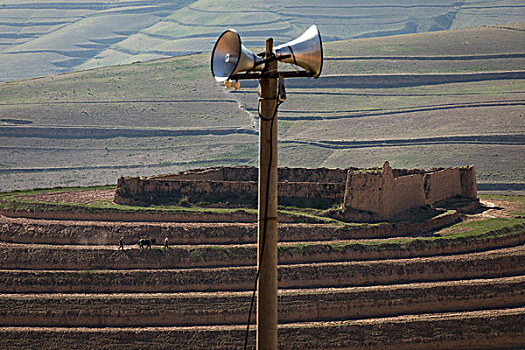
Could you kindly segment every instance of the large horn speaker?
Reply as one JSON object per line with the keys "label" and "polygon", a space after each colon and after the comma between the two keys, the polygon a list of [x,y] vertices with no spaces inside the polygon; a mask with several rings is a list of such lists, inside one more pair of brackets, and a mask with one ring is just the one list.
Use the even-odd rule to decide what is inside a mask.
{"label": "large horn speaker", "polygon": [[220,82],[224,82],[231,79],[236,74],[240,72],[251,71],[260,71],[264,69],[264,63],[262,63],[262,59],[254,54],[244,46],[238,33],[234,30],[230,29],[221,34],[214,47],[211,60],[211,69],[216,81]]}
{"label": "large horn speaker", "polygon": [[312,25],[309,29],[296,39],[287,43],[280,45],[274,48],[277,59],[280,61],[297,65],[303,68],[310,73],[312,77],[317,78],[321,74],[323,61],[323,57],[322,42],[320,34],[316,25]]}
{"label": "large horn speaker", "polygon": [[[279,73],[287,77],[312,77],[317,78],[321,74],[323,62],[322,40],[319,32],[317,26],[313,25],[297,39],[278,46],[274,48],[274,55],[270,57],[261,58],[253,53],[244,46],[238,33],[232,29],[228,30],[221,34],[214,47],[211,60],[211,68],[214,78],[219,82],[224,82],[229,80],[244,79],[258,79],[271,73],[265,71],[266,63],[276,60],[297,65],[305,69],[305,71],[295,72],[285,72]],[[253,72],[260,71],[260,74],[238,74],[240,73]]]}

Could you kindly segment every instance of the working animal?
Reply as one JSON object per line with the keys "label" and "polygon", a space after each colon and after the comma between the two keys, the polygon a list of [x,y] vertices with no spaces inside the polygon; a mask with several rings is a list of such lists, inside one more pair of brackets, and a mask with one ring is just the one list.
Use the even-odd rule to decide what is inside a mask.
{"label": "working animal", "polygon": [[139,239],[138,244],[140,249],[142,249],[145,247],[147,247],[149,249],[151,249],[151,245],[156,243],[156,240],[153,238],[149,239]]}

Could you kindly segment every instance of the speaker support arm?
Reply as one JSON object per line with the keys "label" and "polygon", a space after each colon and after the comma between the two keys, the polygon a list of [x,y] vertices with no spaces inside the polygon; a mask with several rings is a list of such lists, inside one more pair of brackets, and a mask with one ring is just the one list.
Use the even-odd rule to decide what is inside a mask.
{"label": "speaker support arm", "polygon": [[233,80],[246,80],[251,79],[249,80],[268,78],[278,78],[280,74],[285,78],[312,78],[311,74],[305,71],[299,71],[277,72],[258,72],[252,71],[254,72],[248,72],[236,74],[230,78]]}
{"label": "speaker support arm", "polygon": [[263,65],[270,62],[277,61],[285,59],[292,57],[292,55],[290,54],[285,55],[277,56],[273,55],[260,61],[255,62],[254,66],[255,66]]}

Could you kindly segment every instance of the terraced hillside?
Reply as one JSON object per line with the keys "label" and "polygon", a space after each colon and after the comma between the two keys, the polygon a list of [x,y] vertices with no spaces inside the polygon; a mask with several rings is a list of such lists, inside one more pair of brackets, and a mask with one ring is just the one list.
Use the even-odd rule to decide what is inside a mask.
{"label": "terraced hillside", "polygon": [[[524,190],[525,172],[523,162],[525,126],[523,117],[525,49],[525,33],[523,24],[332,42],[324,44],[325,60],[323,75],[317,80],[300,79],[287,81],[289,97],[279,110],[279,166],[304,167],[379,167],[387,159],[394,168],[424,168],[475,165],[481,190]],[[214,82],[209,69],[209,53],[142,63],[83,71],[36,79],[0,84],[0,191],[41,187],[105,184],[112,183],[121,175],[136,176],[175,172],[190,168],[218,165],[256,165],[258,144],[257,97],[255,83],[243,83],[241,91],[226,91]]]}
{"label": "terraced hillside", "polygon": [[[522,197],[499,196],[485,199],[483,212],[449,217],[460,222],[451,225],[435,219],[424,226],[397,222],[368,225],[338,225],[322,223],[281,223],[279,231],[279,344],[282,349],[400,349],[471,349],[520,348],[525,346],[523,327],[525,320],[525,209]],[[142,348],[229,349],[242,348],[255,270],[256,252],[256,228],[254,223],[180,223],[44,220],[11,217],[0,216],[0,345],[4,348],[73,348]],[[41,205],[55,192],[55,202],[63,192],[53,190],[46,193],[16,194],[21,204],[38,203],[49,214],[53,207]],[[78,191],[78,205],[95,206],[107,199],[107,190],[91,190],[84,195]],[[135,242],[142,237],[169,238],[170,247],[139,250]],[[121,235],[126,243],[124,251],[117,249]],[[36,214],[18,208],[19,217]],[[252,326],[250,348],[254,340]]]}
{"label": "terraced hillside", "polygon": [[360,1],[324,1],[322,5],[314,1],[288,1],[284,4],[278,1],[246,1],[176,0],[94,0],[83,2],[68,0],[49,2],[30,0],[4,0],[0,6],[0,81],[22,79],[84,69],[150,60],[156,58],[186,55],[191,53],[210,52],[219,32],[231,27],[238,28],[249,43],[254,42],[257,46],[268,35],[275,36],[278,41],[285,42],[295,38],[314,22],[321,26],[325,41],[421,32],[525,21],[525,7],[520,1],[508,0],[423,1],[417,4],[412,1],[397,1],[387,0],[377,4],[366,4]]}

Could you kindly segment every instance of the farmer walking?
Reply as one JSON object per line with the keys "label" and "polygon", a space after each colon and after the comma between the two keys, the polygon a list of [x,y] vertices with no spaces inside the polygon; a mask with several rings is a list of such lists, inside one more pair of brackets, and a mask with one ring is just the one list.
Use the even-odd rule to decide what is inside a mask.
{"label": "farmer walking", "polygon": [[168,242],[168,237],[166,237],[164,241],[164,247],[165,249],[169,249]]}
{"label": "farmer walking", "polygon": [[124,250],[124,246],[123,237],[121,237],[119,242],[119,246],[118,250]]}

